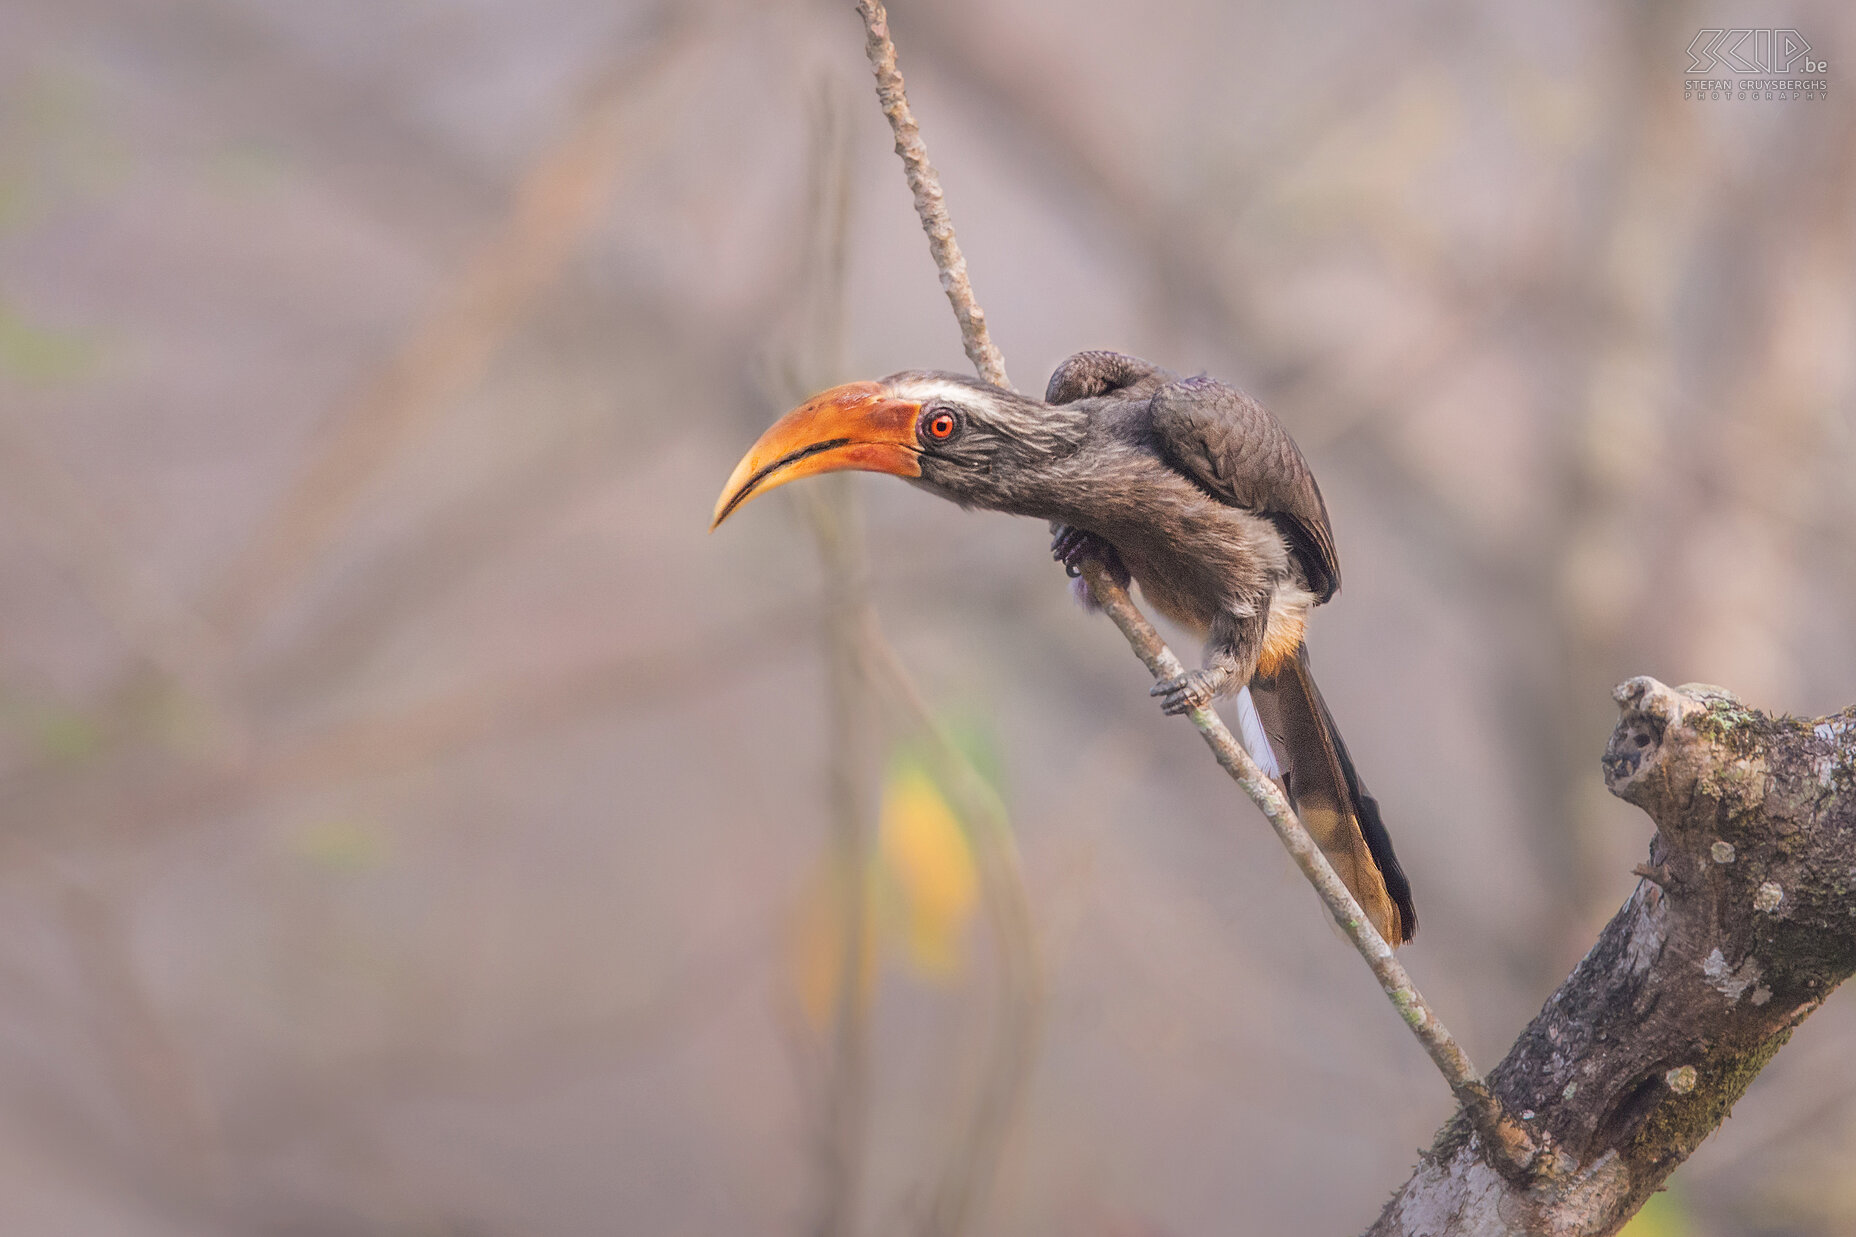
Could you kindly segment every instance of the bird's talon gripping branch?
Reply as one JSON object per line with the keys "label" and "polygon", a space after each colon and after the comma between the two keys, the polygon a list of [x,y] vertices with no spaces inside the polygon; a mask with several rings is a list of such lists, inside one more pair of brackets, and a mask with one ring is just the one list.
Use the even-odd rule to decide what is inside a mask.
{"label": "bird's talon gripping branch", "polygon": [[1081,530],[1060,526],[1054,532],[1051,549],[1054,560],[1063,565],[1067,576],[1073,580],[1081,576],[1083,563],[1088,557],[1086,543],[1089,535]]}
{"label": "bird's talon gripping branch", "polygon": [[1065,525],[1059,525],[1054,529],[1051,547],[1053,558],[1064,566],[1068,577],[1074,579],[1081,576],[1083,563],[1092,559],[1102,563],[1116,581],[1124,588],[1128,587],[1131,578],[1117,551],[1110,543],[1093,533]]}
{"label": "bird's talon gripping branch", "polygon": [[1169,715],[1182,715],[1210,705],[1229,677],[1228,673],[1215,670],[1200,669],[1189,671],[1181,676],[1155,683],[1149,695],[1161,697],[1163,712]]}

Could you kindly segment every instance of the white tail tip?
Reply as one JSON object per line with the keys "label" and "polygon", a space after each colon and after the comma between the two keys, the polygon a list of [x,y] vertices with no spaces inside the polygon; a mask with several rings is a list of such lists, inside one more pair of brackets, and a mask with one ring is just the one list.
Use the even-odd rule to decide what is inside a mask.
{"label": "white tail tip", "polygon": [[1235,697],[1239,734],[1242,744],[1266,775],[1273,779],[1280,779],[1282,771],[1269,742],[1249,688],[1245,685]]}

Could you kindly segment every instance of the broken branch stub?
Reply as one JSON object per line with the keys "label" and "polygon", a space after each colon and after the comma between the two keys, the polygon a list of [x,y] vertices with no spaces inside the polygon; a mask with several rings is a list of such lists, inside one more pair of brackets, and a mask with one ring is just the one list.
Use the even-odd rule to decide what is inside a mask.
{"label": "broken branch stub", "polygon": [[1489,1174],[1460,1119],[1449,1124],[1371,1232],[1436,1234],[1493,1231],[1598,1234],[1613,1233],[1724,1118],[1790,1033],[1856,965],[1856,709],[1815,721],[1774,718],[1750,709],[1724,690],[1701,684],[1675,688],[1641,676],[1616,689],[1622,713],[1603,758],[1610,791],[1648,812],[1657,826],[1645,879],[1488,1079],[1509,1111],[1526,1113],[1543,1151],[1534,1185],[1523,1189]]}

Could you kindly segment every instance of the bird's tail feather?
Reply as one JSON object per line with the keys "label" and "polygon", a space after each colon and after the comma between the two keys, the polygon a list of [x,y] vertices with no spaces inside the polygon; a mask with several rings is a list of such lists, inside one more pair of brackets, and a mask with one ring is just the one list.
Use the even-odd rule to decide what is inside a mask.
{"label": "bird's tail feather", "polygon": [[1235,696],[1235,708],[1239,725],[1239,736],[1243,746],[1265,774],[1272,779],[1279,779],[1283,772],[1276,758],[1249,687],[1245,686]]}
{"label": "bird's tail feather", "polygon": [[1313,679],[1304,647],[1293,658],[1282,658],[1271,677],[1255,676],[1239,700],[1239,716],[1247,748],[1251,746],[1253,718],[1274,755],[1286,792],[1303,823],[1382,936],[1394,947],[1412,938],[1418,924],[1409,884],[1397,860],[1375,799],[1364,789],[1330,712]]}

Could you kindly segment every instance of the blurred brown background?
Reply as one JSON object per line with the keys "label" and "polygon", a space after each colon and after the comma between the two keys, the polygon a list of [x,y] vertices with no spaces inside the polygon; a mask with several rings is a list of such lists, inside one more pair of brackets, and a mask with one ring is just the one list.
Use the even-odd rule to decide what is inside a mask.
{"label": "blurred brown background", "polygon": [[[704,535],[713,495],[752,436],[807,387],[964,360],[873,99],[850,4],[0,0],[0,1232],[19,1234],[1350,1233],[1365,1225],[1450,1108],[1448,1094],[1262,826],[1181,722],[1163,720],[1115,631],[1073,606],[1036,523],[970,514],[883,479],[791,488]],[[1761,708],[1813,715],[1856,701],[1856,112],[1846,88],[1856,17],[1845,5],[1060,3],[898,3],[901,60],[998,342],[1027,390],[1071,350],[1109,346],[1245,385],[1279,412],[1311,456],[1335,518],[1347,588],[1311,629],[1322,682],[1393,829],[1424,918],[1406,962],[1480,1064],[1492,1064],[1632,885],[1649,826],[1601,790],[1611,684],[1633,673],[1722,683]],[[1644,1221],[1643,1233],[1799,1235],[1856,1232],[1856,1014],[1841,996],[1808,1023]],[[1794,27],[1831,66],[1828,100],[1684,100],[1685,49],[1704,26]],[[935,746],[896,679],[857,671],[864,586],[886,639],[965,765]]]}

